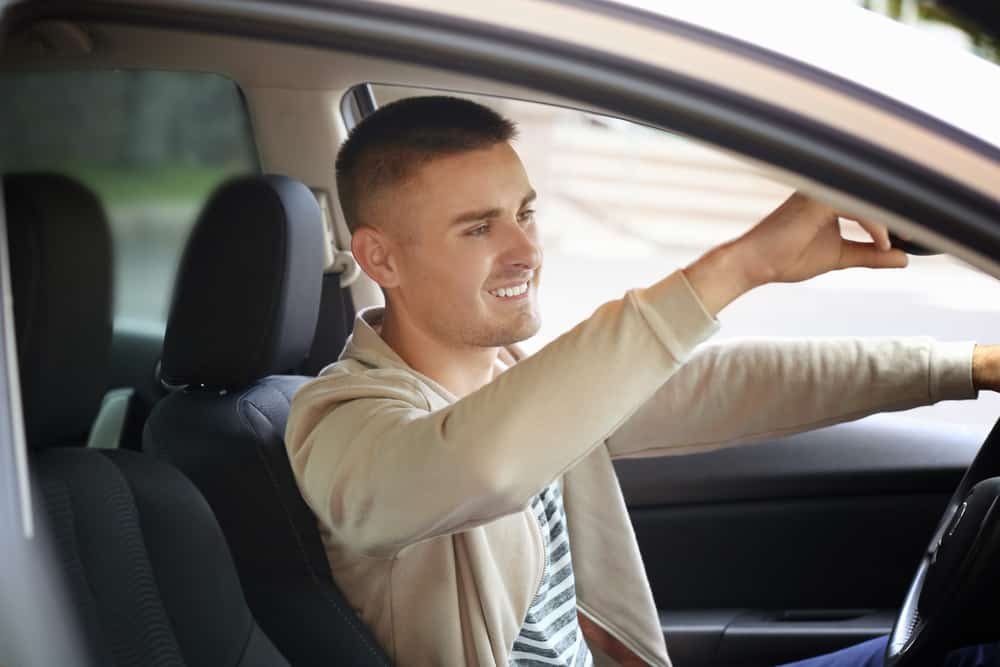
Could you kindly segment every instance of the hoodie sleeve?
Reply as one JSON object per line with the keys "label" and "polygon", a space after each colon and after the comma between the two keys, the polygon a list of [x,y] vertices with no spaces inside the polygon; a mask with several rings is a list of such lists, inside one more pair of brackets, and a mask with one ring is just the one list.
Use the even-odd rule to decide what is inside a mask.
{"label": "hoodie sleeve", "polygon": [[630,291],[621,299],[603,305],[588,319],[475,392],[442,409],[431,411],[415,382],[399,371],[382,369],[359,372],[337,369],[305,386],[295,397],[285,437],[291,464],[304,497],[334,540],[366,554],[390,557],[409,544],[479,525],[522,509],[538,491],[603,442],[681,366],[695,347],[718,329],[718,321],[707,313],[681,271],[648,288]]}
{"label": "hoodie sleeve", "polygon": [[943,343],[927,337],[892,338],[776,339],[748,339],[709,345],[695,353],[656,393],[607,440],[612,457],[634,457],[697,452],[748,441],[792,434],[859,418],[878,412],[904,410],[948,399],[970,399],[978,396],[972,381],[973,342]]}

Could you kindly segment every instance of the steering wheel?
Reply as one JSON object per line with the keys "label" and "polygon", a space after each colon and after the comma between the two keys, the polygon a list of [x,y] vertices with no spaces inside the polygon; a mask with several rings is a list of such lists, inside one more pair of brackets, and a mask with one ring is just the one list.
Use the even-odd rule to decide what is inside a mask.
{"label": "steering wheel", "polygon": [[1000,639],[1000,494],[1000,420],[994,426],[951,498],[915,573],[889,639],[885,659],[885,667],[939,667],[945,653],[952,648]]}

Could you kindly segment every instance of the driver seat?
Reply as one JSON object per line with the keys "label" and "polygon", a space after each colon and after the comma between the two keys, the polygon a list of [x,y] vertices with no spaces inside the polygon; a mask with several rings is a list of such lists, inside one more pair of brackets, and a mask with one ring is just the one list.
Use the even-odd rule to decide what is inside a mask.
{"label": "driver seat", "polygon": [[249,605],[265,632],[295,666],[346,664],[362,667],[392,664],[334,583],[319,534],[317,520],[299,493],[286,453],[284,435],[292,396],[311,377],[284,374],[298,367],[307,356],[316,330],[323,277],[323,233],[321,212],[311,191],[301,183],[281,175],[244,177],[223,185],[208,201],[193,230],[181,262],[166,332],[161,367],[161,382],[175,390],[155,405],[144,430],[144,449],[180,468],[204,494],[220,523],[231,548]]}

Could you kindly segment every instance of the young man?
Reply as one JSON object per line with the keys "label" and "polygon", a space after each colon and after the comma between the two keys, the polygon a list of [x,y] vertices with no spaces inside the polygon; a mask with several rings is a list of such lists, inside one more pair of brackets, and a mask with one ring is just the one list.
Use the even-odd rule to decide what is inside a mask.
{"label": "young man", "polygon": [[903,268],[908,258],[890,245],[884,226],[862,222],[875,244],[842,240],[834,210],[795,194],[749,232],[651,286],[628,292],[528,359],[512,345],[533,335],[540,325],[537,291],[543,261],[532,206],[536,195],[512,145],[514,125],[487,108],[454,98],[430,97],[406,100],[381,108],[357,126],[337,156],[338,189],[360,267],[385,291],[386,307],[362,310],[342,357],[296,395],[285,439],[301,491],[319,520],[333,576],[359,614],[398,665],[602,664],[669,665],[661,629],[611,459],[707,450],[947,399],[966,399],[999,383],[995,348],[941,343],[925,338],[733,343],[690,354],[719,327],[715,314],[743,293],[767,282],[794,282],[845,267]]}

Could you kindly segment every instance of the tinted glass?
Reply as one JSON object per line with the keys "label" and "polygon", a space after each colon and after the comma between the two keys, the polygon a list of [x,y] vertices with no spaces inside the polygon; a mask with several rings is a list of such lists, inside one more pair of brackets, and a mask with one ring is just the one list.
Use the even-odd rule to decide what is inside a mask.
{"label": "tinted glass", "polygon": [[85,183],[100,197],[109,218],[115,245],[116,327],[163,329],[179,255],[199,209],[213,188],[230,176],[257,170],[258,164],[245,107],[238,87],[226,78],[213,74],[152,71],[95,71],[0,74],[0,146],[0,168],[4,171],[52,171],[67,174]]}

